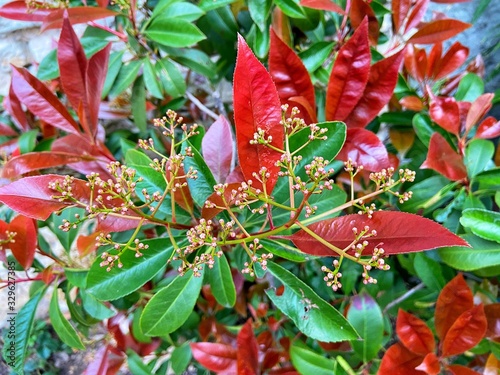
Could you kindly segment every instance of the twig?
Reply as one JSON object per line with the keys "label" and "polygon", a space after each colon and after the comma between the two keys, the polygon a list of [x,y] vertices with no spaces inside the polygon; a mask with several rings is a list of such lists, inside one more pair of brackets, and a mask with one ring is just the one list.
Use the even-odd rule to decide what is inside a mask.
{"label": "twig", "polygon": [[405,293],[391,302],[384,308],[383,312],[384,314],[390,309],[403,301],[411,296],[411,295],[425,287],[425,283],[420,283],[413,288],[409,290]]}
{"label": "twig", "polygon": [[208,108],[202,103],[193,95],[187,91],[186,90],[186,95],[190,101],[194,104],[202,111],[211,117],[215,120],[217,120],[219,116]]}

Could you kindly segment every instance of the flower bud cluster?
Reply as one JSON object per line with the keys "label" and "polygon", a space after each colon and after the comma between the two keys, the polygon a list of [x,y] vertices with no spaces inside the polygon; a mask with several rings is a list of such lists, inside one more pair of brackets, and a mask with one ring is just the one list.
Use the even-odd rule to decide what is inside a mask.
{"label": "flower bud cluster", "polygon": [[332,264],[333,266],[333,270],[329,268],[326,266],[322,266],[321,270],[326,273],[326,274],[323,279],[326,283],[328,287],[331,287],[334,292],[338,291],[342,287],[342,283],[340,281],[341,276],[342,278],[342,273],[340,272],[340,268],[341,262],[340,262],[336,259],[335,259]]}
{"label": "flower bud cluster", "polygon": [[102,261],[100,263],[100,267],[106,267],[106,271],[110,273],[111,269],[115,266],[115,263],[119,269],[123,267],[123,265],[120,260],[120,256],[115,254],[116,255],[112,255],[107,252],[102,252],[101,257]]}
{"label": "flower bud cluster", "polygon": [[348,158],[348,159],[344,164],[344,170],[349,173],[353,176],[357,175],[356,174],[364,169],[363,165],[359,165],[350,158]]}
{"label": "flower bud cluster", "polygon": [[257,263],[261,265],[261,267],[264,271],[267,270],[267,266],[268,260],[273,258],[273,254],[271,253],[264,253],[259,256],[255,254],[250,258],[250,262],[245,262],[244,264],[244,268],[240,271],[244,274],[247,274],[252,277],[255,276],[254,267],[255,264]]}
{"label": "flower bud cluster", "polygon": [[324,180],[328,183],[327,188],[331,189],[332,180],[328,180],[328,176],[334,173],[334,171],[332,168],[326,169],[326,167],[330,162],[322,157],[317,157],[317,156],[313,158],[310,164],[306,165],[305,168],[306,173],[309,177],[311,181],[317,184]]}
{"label": "flower bud cluster", "polygon": [[282,120],[280,120],[280,124],[284,127],[285,131],[290,135],[295,133],[302,129],[306,128],[308,126],[303,119],[299,117],[300,111],[296,106],[291,108],[290,115],[287,119],[286,117],[289,107],[288,103],[281,106],[282,114]]}
{"label": "flower bud cluster", "polygon": [[0,250],[3,250],[3,245],[5,245],[11,243],[15,243],[15,237],[17,234],[17,232],[13,232],[6,230],[5,233],[5,238],[0,240]]}
{"label": "flower bud cluster", "polygon": [[57,195],[54,195],[51,197],[59,202],[70,201],[75,201],[74,197],[73,192],[72,184],[74,180],[74,176],[66,175],[63,180],[52,181],[48,183],[48,188],[57,192],[61,194]]}
{"label": "flower bud cluster", "polygon": [[184,258],[186,255],[190,254],[199,248],[206,245],[214,249],[217,247],[217,237],[213,233],[214,228],[212,220],[200,219],[199,224],[190,229],[186,232],[186,236],[189,242],[189,245],[182,249],[181,248],[177,249],[177,253],[180,258]]}
{"label": "flower bud cluster", "polygon": [[250,140],[250,144],[255,145],[267,145],[272,143],[273,139],[274,138],[270,135],[269,134],[266,138],[266,134],[265,130],[259,127],[255,133],[254,132],[253,138],[254,139]]}
{"label": "flower bud cluster", "polygon": [[356,213],[360,214],[358,215],[367,214],[368,218],[372,218],[375,211],[376,211],[376,207],[375,203],[372,203],[368,206],[365,205],[363,200],[359,199],[361,200],[356,201],[355,206],[361,209]]}
{"label": "flower bud cluster", "polygon": [[324,134],[329,130],[326,128],[321,128],[316,124],[311,124],[309,125],[310,133],[310,134],[308,138],[310,141],[316,140],[320,140],[325,141],[329,138]]}

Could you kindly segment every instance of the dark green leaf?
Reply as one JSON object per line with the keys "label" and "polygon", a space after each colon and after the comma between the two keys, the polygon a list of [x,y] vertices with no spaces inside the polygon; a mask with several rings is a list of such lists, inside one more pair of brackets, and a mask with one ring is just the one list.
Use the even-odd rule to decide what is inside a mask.
{"label": "dark green leaf", "polygon": [[270,14],[270,9],[272,4],[272,0],[252,0],[254,1],[249,1],[248,6],[251,18],[262,32],[266,31],[268,29],[267,24],[267,19]]}
{"label": "dark green leaf", "polygon": [[292,246],[287,243],[276,240],[262,239],[261,238],[260,243],[266,251],[270,252],[279,257],[295,262],[303,262],[314,258],[315,257],[304,253],[299,250],[294,246]]}
{"label": "dark green leaf", "polygon": [[434,291],[438,292],[445,286],[446,282],[443,275],[443,270],[440,264],[436,261],[430,258],[423,253],[416,253],[414,260],[414,267],[416,272],[418,276],[428,288]]}
{"label": "dark green leaf", "polygon": [[64,231],[59,228],[63,223],[64,219],[70,222],[75,222],[75,215],[80,215],[80,217],[83,217],[85,213],[85,210],[81,208],[72,207],[64,210],[58,215],[53,214],[50,219],[48,224],[51,230],[56,236],[60,242],[62,246],[67,253],[71,250],[71,246],[73,243],[78,233],[78,229],[72,229],[68,231]]}
{"label": "dark green leaf", "polygon": [[215,257],[215,262],[212,269],[207,270],[208,281],[210,285],[212,293],[219,304],[228,308],[234,306],[236,299],[236,291],[231,272],[231,269],[224,254],[220,257]]}
{"label": "dark green leaf", "polygon": [[290,349],[290,358],[296,370],[303,374],[326,375],[330,375],[334,374],[335,363],[333,361],[306,348],[293,344]]}
{"label": "dark green leaf", "polygon": [[168,94],[174,98],[178,97],[183,96],[186,90],[186,84],[184,78],[177,67],[170,60],[166,59],[162,59],[157,62],[156,67],[165,90]]}
{"label": "dark green leaf", "polygon": [[299,53],[299,57],[302,59],[303,63],[307,70],[311,73],[317,70],[325,61],[329,57],[335,43],[331,42],[322,41],[314,44],[307,49]]}
{"label": "dark green leaf", "polygon": [[141,132],[145,132],[147,124],[146,105],[146,94],[143,76],[138,76],[133,85],[132,91],[131,102],[131,107],[134,123]]}
{"label": "dark green leaf", "polygon": [[151,375],[151,369],[143,363],[143,358],[141,357],[135,352],[131,349],[127,349],[127,361],[128,367],[130,371],[133,375]]}
{"label": "dark green leaf", "polygon": [[50,304],[49,311],[50,320],[54,329],[62,341],[69,346],[76,349],[84,350],[85,347],[81,340],[76,331],[69,322],[64,316],[60,310],[59,306],[58,297],[58,288],[56,288],[53,293]]}
{"label": "dark green leaf", "polygon": [[202,9],[195,5],[187,2],[174,2],[164,9],[164,11],[158,12],[156,7],[151,18],[155,21],[162,19],[163,20],[169,20],[176,19],[185,21],[192,22],[196,20],[206,13]]}
{"label": "dark green leaf", "polygon": [[71,284],[76,286],[79,288],[86,288],[86,282],[88,271],[88,270],[81,269],[65,268],[64,273],[67,279]]}
{"label": "dark green leaf", "polygon": [[142,65],[142,61],[138,60],[134,60],[126,64],[121,65],[118,75],[111,88],[108,94],[112,97],[116,97],[128,88],[133,83],[136,78],[139,71]]}
{"label": "dark green leaf", "polygon": [[207,12],[211,10],[226,6],[236,1],[237,0],[201,0],[198,5],[198,6],[206,12]]}
{"label": "dark green leaf", "polygon": [[468,174],[469,178],[472,178],[484,171],[491,165],[494,166],[494,163],[492,161],[495,151],[495,146],[491,141],[482,139],[475,139],[470,141],[465,151],[465,155],[464,162],[467,169]]}
{"label": "dark green leaf", "polygon": [[159,80],[154,67],[148,58],[144,58],[143,74],[145,85],[149,93],[153,96],[159,99],[163,99],[164,97]]}
{"label": "dark green leaf", "polygon": [[207,54],[200,50],[194,49],[182,49],[165,47],[165,51],[169,52],[168,53],[170,58],[174,60],[178,63],[193,70],[194,71],[205,76],[210,79],[214,79],[217,75],[216,66]]}
{"label": "dark green leaf", "polygon": [[101,96],[101,98],[105,98],[109,93],[120,71],[122,64],[122,58],[124,54],[124,51],[118,51],[110,54],[107,73],[106,78]]}
{"label": "dark green leaf", "polygon": [[298,3],[298,1],[290,0],[274,0],[275,4],[281,9],[284,14],[292,18],[306,18],[306,17],[302,8]]}
{"label": "dark green leaf", "polygon": [[101,320],[107,319],[115,315],[115,312],[107,307],[101,302],[97,300],[94,296],[88,293],[84,290],[80,290],[80,296],[82,299],[83,307],[87,313],[91,316],[96,319]]}
{"label": "dark green leaf", "polygon": [[190,46],[206,38],[205,36],[196,26],[189,22],[181,19],[170,19],[158,18],[153,20],[145,32],[144,34],[156,42],[167,46],[181,48]]}
{"label": "dark green leaf", "polygon": [[18,144],[20,153],[23,154],[31,152],[34,150],[36,144],[36,140],[38,135],[38,130],[32,130],[22,133],[18,139]]}
{"label": "dark green leaf", "polygon": [[132,324],[132,328],[131,326],[133,336],[138,342],[143,343],[148,343],[152,342],[152,338],[149,336],[144,335],[144,334],[141,327],[140,326],[140,318],[142,314],[143,308],[142,306],[139,306],[134,312]]}

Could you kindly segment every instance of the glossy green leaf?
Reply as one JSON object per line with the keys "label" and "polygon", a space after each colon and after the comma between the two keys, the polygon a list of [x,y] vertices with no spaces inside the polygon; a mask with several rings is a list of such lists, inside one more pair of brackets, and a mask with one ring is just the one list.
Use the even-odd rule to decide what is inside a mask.
{"label": "glossy green leaf", "polygon": [[38,130],[32,130],[22,133],[18,139],[18,144],[20,153],[23,154],[28,153],[33,151],[36,145],[36,141],[38,134]]}
{"label": "glossy green leaf", "polygon": [[182,49],[166,47],[164,49],[168,54],[171,59],[182,65],[191,69],[196,72],[205,76],[210,79],[214,79],[217,75],[217,71],[216,67],[214,63],[207,54],[200,50],[194,49]]}
{"label": "glossy green leaf", "polygon": [[86,288],[86,281],[88,273],[88,270],[82,269],[64,268],[64,273],[67,279],[71,284],[76,286],[79,288]]}
{"label": "glossy green leaf", "polygon": [[184,78],[177,67],[168,59],[164,59],[157,61],[156,68],[157,70],[166,93],[175,98],[183,96],[186,90],[186,84]]}
{"label": "glossy green leaf", "polygon": [[347,315],[347,319],[354,328],[359,334],[362,340],[352,340],[351,345],[358,356],[366,363],[375,358],[382,347],[382,343],[384,331],[384,324],[382,312],[376,301],[371,296],[366,293],[362,293],[353,297]]}
{"label": "glossy green leaf", "polygon": [[281,10],[284,14],[292,18],[306,18],[306,17],[302,8],[298,3],[298,1],[292,0],[274,0],[274,2]]}
{"label": "glossy green leaf", "polygon": [[175,2],[166,7],[164,11],[160,12],[154,11],[152,17],[154,21],[162,19],[167,20],[177,19],[189,22],[193,22],[205,14],[203,10],[197,6],[191,3],[182,1],[183,2]]}
{"label": "glossy green leaf", "polygon": [[115,312],[107,307],[101,302],[99,301],[92,295],[83,290],[80,290],[80,296],[82,300],[83,307],[87,313],[91,316],[96,319],[101,320],[107,319],[115,315]]}
{"label": "glossy green leaf", "polygon": [[190,46],[206,38],[204,34],[196,26],[189,22],[181,19],[173,19],[157,18],[151,22],[145,32],[145,35],[149,37],[152,40],[156,42],[167,46],[181,48]]}
{"label": "glossy green leaf", "polygon": [[495,151],[495,147],[492,141],[481,139],[475,139],[470,141],[465,151],[465,156],[464,161],[467,171],[469,178],[473,178],[480,173],[486,170],[490,164],[494,165],[492,161]]}
{"label": "glossy green leaf", "polygon": [[454,184],[450,184],[449,180],[444,177],[439,175],[440,176],[433,176],[411,186],[411,190],[413,193],[412,199],[406,202],[401,205],[402,209],[408,212],[415,213],[424,208],[424,214],[431,213],[445,202],[453,197],[453,192]]}
{"label": "glossy green leaf", "polygon": [[176,375],[180,375],[183,374],[187,367],[191,363],[192,355],[191,349],[189,343],[190,342],[186,342],[181,345],[174,348],[171,355],[171,363],[172,369]]}
{"label": "glossy green leaf", "polygon": [[137,166],[149,166],[152,161],[145,153],[139,150],[133,149],[129,149],[125,154],[125,161],[128,166],[132,165]]}
{"label": "glossy green leaf", "polygon": [[201,0],[198,5],[198,6],[206,12],[228,5],[236,1],[237,0]]}
{"label": "glossy green leaf", "polygon": [[334,374],[335,363],[331,360],[306,348],[293,344],[290,349],[290,358],[295,368],[299,373],[303,374],[326,375],[330,375]]}
{"label": "glossy green leaf", "polygon": [[169,285],[157,292],[145,307],[140,320],[140,324],[144,334],[152,336],[162,336],[175,331],[187,320],[194,307],[203,283],[203,277],[195,277],[190,269],[186,274],[177,276]]}
{"label": "glossy green leaf", "polygon": [[306,284],[284,268],[273,262],[268,262],[268,270],[284,287],[283,292],[278,295],[276,289],[267,289],[266,293],[273,303],[286,315],[290,318],[301,332],[307,336],[314,339],[326,342],[333,342],[356,339],[358,336],[355,330],[343,316],[328,303],[321,298]]}
{"label": "glossy green leaf", "polygon": [[500,168],[496,168],[483,172],[474,177],[473,182],[478,185],[478,190],[491,190],[496,191],[500,190]]}
{"label": "glossy green leaf", "polygon": [[268,29],[266,21],[270,14],[271,4],[272,6],[272,0],[254,0],[248,2],[248,7],[250,15],[252,19],[257,26],[262,32]]}
{"label": "glossy green leaf", "polygon": [[114,267],[107,273],[106,267],[100,267],[101,258],[96,259],[89,272],[87,280],[88,292],[95,296],[98,300],[115,300],[126,295],[131,293],[139,288],[152,278],[165,266],[173,251],[173,246],[168,238],[157,238],[159,239],[145,240],[142,242],[150,247],[143,251],[143,255],[137,258],[134,251],[127,251],[121,256],[122,268]]}
{"label": "glossy green leaf", "polygon": [[150,375],[151,373],[151,369],[143,362],[143,358],[141,357],[135,352],[131,349],[127,349],[127,364],[130,371],[133,375]]}
{"label": "glossy green leaf", "polygon": [[455,97],[456,101],[466,101],[471,102],[475,101],[478,97],[484,93],[484,82],[479,76],[474,73],[467,73],[460,81]]}
{"label": "glossy green leaf", "polygon": [[450,266],[463,271],[473,271],[488,267],[496,266],[500,265],[500,244],[496,242],[485,240],[472,234],[466,234],[461,237],[468,242],[473,248],[455,247],[447,247],[439,249],[438,252],[443,261]]}
{"label": "glossy green leaf", "polygon": [[55,331],[62,341],[69,346],[76,349],[84,350],[85,347],[73,326],[69,322],[64,316],[60,310],[59,306],[58,297],[58,288],[56,288],[53,293],[50,304],[49,311],[50,320]]}
{"label": "glossy green leaf", "polygon": [[58,215],[53,214],[50,219],[48,223],[51,230],[56,236],[60,242],[62,246],[68,254],[71,249],[72,245],[78,233],[78,230],[62,231],[60,228],[64,220],[68,220],[70,222],[75,222],[75,215],[79,215],[83,217],[85,213],[84,209],[73,207],[71,207],[64,210]]}
{"label": "glossy green leaf", "polygon": [[446,281],[443,275],[443,270],[440,264],[436,261],[430,258],[423,253],[416,253],[414,261],[414,267],[418,276],[428,288],[434,291],[438,292],[446,285]]}
{"label": "glossy green leaf", "polygon": [[150,94],[156,98],[163,99],[164,97],[160,83],[156,71],[149,58],[144,58],[143,72],[144,82],[147,89]]}
{"label": "glossy green leaf", "polygon": [[122,58],[124,54],[124,51],[117,51],[110,54],[107,73],[105,81],[101,95],[101,98],[105,98],[109,93],[119,73],[122,66]]}
{"label": "glossy green leaf", "polygon": [[142,343],[151,343],[153,339],[149,336],[144,335],[144,334],[140,325],[140,318],[142,314],[143,308],[143,306],[139,306],[133,313],[133,317],[131,329],[133,337],[139,342]]}
{"label": "glossy green leaf", "polygon": [[301,58],[303,63],[307,70],[311,73],[317,70],[326,60],[329,57],[335,43],[331,42],[322,41],[314,44],[307,49],[299,53],[299,57]]}
{"label": "glossy green leaf", "polygon": [[132,88],[131,107],[134,123],[141,132],[145,132],[147,124],[146,105],[146,94],[144,81],[143,76],[139,76],[135,81]]}
{"label": "glossy green leaf", "polygon": [[138,60],[133,60],[127,64],[121,65],[118,75],[115,80],[108,94],[112,97],[116,97],[128,88],[133,83],[136,78],[139,71],[142,65],[142,61]]}
{"label": "glossy green leaf", "polygon": [[438,131],[439,126],[433,124],[429,116],[425,114],[421,114],[419,113],[413,117],[413,126],[417,136],[427,148],[429,146],[431,135]]}
{"label": "glossy green leaf", "polygon": [[215,262],[212,269],[207,270],[208,281],[210,285],[212,293],[219,304],[228,308],[234,306],[236,299],[236,291],[231,272],[231,268],[224,254],[220,257],[216,257]]}
{"label": "glossy green leaf", "polygon": [[267,251],[272,253],[276,256],[295,262],[303,262],[314,258],[313,256],[304,253],[297,249],[295,246],[289,245],[289,242],[284,242],[276,240],[265,239],[261,239],[260,243],[264,248]]}
{"label": "glossy green leaf", "polygon": [[463,226],[470,229],[475,235],[487,240],[495,241],[500,243],[500,213],[482,209],[468,209],[463,211],[463,213],[460,222]]}

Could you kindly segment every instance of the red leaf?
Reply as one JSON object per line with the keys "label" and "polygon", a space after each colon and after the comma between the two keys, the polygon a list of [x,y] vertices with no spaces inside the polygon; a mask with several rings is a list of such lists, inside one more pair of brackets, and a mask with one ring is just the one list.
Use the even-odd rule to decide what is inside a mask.
{"label": "red leaf", "polygon": [[[374,247],[383,247],[386,255],[397,254],[420,251],[446,246],[469,246],[465,241],[434,221],[412,214],[393,211],[378,211],[373,213],[371,220],[367,215],[353,214],[330,219],[311,224],[308,228],[327,242],[341,249],[349,248],[348,252],[352,253],[350,246],[354,239],[353,228],[360,230],[368,225],[369,231],[376,230],[376,236],[366,238],[368,244],[363,252],[364,255],[372,254]],[[319,256],[335,256],[335,253],[303,230],[299,231],[288,237],[302,251],[309,254]]]}
{"label": "red leaf", "polygon": [[43,2],[34,2],[33,7],[28,8],[25,0],[18,0],[20,1],[15,1],[4,4],[0,9],[0,16],[6,18],[15,20],[37,22],[43,21],[50,13],[59,10],[57,9],[47,9],[46,6]]}
{"label": "red leaf", "polygon": [[399,101],[400,104],[410,110],[417,111],[417,112],[422,110],[423,106],[422,99],[417,96],[410,95],[403,98]]}
{"label": "red leaf", "polygon": [[405,347],[414,353],[420,355],[425,355],[434,351],[435,349],[435,343],[434,336],[432,332],[425,322],[415,316],[400,309],[397,316],[396,331],[398,336]]}
{"label": "red leaf", "polygon": [[96,239],[100,234],[105,232],[93,232],[92,234],[86,235],[81,234],[77,237],[76,246],[77,250],[81,258],[93,252],[97,249],[97,243]]}
{"label": "red leaf", "polygon": [[432,78],[436,80],[443,78],[449,74],[463,65],[467,58],[469,54],[469,49],[458,42],[455,42],[448,50],[442,58],[437,63],[433,68]]}
{"label": "red leaf", "polygon": [[493,117],[488,117],[482,121],[479,125],[476,132],[475,137],[477,138],[488,139],[495,138],[500,135],[500,121],[499,121]]}
{"label": "red leaf", "polygon": [[480,96],[472,103],[467,115],[465,126],[466,131],[468,131],[483,118],[490,109],[492,105],[492,101],[495,95],[489,92],[488,94],[484,94]]}
{"label": "red leaf", "polygon": [[431,100],[429,111],[431,119],[444,129],[458,137],[460,130],[460,114],[459,107],[456,101],[453,97],[436,97]]}
{"label": "red leaf", "polygon": [[[0,122],[0,135],[3,136],[16,136],[18,135],[14,129],[13,129],[8,125],[2,122]],[[2,103],[5,104],[5,101]]]}
{"label": "red leaf", "polygon": [[417,366],[422,363],[424,357],[411,352],[401,344],[398,343],[388,348],[383,357],[381,363],[378,373],[380,375],[423,375],[426,373],[415,369]]}
{"label": "red leaf", "polygon": [[279,7],[275,7],[272,13],[272,28],[280,38],[282,40],[288,45],[292,45],[291,36],[291,27],[289,19],[281,10]]}
{"label": "red leaf", "polygon": [[426,76],[431,77],[433,77],[433,73],[434,71],[437,67],[442,55],[442,43],[436,43],[436,45],[435,43],[430,51],[429,56],[429,57],[427,61],[427,67]]}
{"label": "red leaf", "polygon": [[435,326],[437,335],[440,339],[442,341],[450,328],[460,315],[466,311],[470,310],[473,306],[473,296],[471,291],[464,279],[462,274],[459,274],[444,286],[440,294],[436,303],[435,316]]}
{"label": "red leaf", "polygon": [[481,304],[462,313],[448,330],[442,343],[442,356],[447,357],[460,354],[475,347],[483,338],[486,332],[487,326],[487,320],[484,311],[484,306]]}
{"label": "red leaf", "polygon": [[14,91],[12,82],[9,88],[9,95],[4,98],[3,102],[3,106],[7,112],[11,115],[15,125],[21,130],[25,131],[29,131],[30,129],[29,123],[26,114],[23,109],[22,105]]}
{"label": "red leaf", "polygon": [[34,220],[18,214],[10,223],[8,229],[11,232],[15,232],[14,242],[10,243],[9,246],[14,256],[21,266],[26,270],[32,266],[37,246],[37,230],[36,223]]}
{"label": "red leaf", "polygon": [[237,353],[236,349],[226,344],[203,342],[200,343],[191,343],[190,345],[193,357],[203,366],[209,370],[216,372],[219,375],[233,375],[237,373]]}
{"label": "red leaf", "polygon": [[[211,219],[221,212],[226,210],[222,196],[214,192],[206,199],[217,207],[208,208],[204,205],[202,209],[202,217],[206,220]],[[226,187],[224,191],[224,199],[227,203],[230,206],[234,205],[234,201],[236,198],[237,191],[241,184],[240,182],[236,183],[229,183]]]}
{"label": "red leaf", "polygon": [[299,4],[302,6],[320,10],[330,11],[343,15],[345,14],[345,12],[341,7],[330,0],[300,0]]}
{"label": "red leaf", "polygon": [[238,375],[259,375],[258,344],[253,332],[251,320],[249,319],[242,327],[237,337],[237,365]]}
{"label": "red leaf", "polygon": [[[292,49],[277,36],[272,28],[269,34],[271,34],[269,55],[269,71],[278,91],[279,96],[282,104],[287,103],[291,97],[296,97],[301,96],[305,98],[311,108],[315,109],[315,92],[308,72],[301,60]],[[315,114],[311,117],[308,110],[299,104],[298,107],[302,115],[307,124],[317,122]]]}
{"label": "red leaf", "polygon": [[376,46],[378,41],[380,27],[377,19],[374,12],[369,3],[362,0],[352,0],[349,15],[351,22],[352,28],[358,28],[366,17],[368,20],[368,35],[370,43],[374,46]]}
{"label": "red leaf", "polygon": [[113,375],[117,373],[126,359],[126,357],[124,353],[111,346],[109,344],[102,347],[98,350],[93,359],[88,365],[83,375]]}
{"label": "red leaf", "polygon": [[375,63],[371,68],[369,78],[361,98],[345,121],[348,127],[365,127],[370,121],[374,119],[383,108],[390,100],[397,82],[399,69],[404,55],[403,50],[399,52]]}
{"label": "red leaf", "polygon": [[234,77],[234,114],[239,160],[242,172],[246,180],[253,180],[253,186],[262,190],[264,185],[252,175],[260,172],[262,168],[266,168],[270,176],[267,180],[265,188],[268,194],[271,193],[277,181],[279,169],[275,164],[281,157],[281,153],[263,145],[255,145],[250,143],[258,129],[265,131],[265,138],[272,136],[271,145],[279,149],[283,149],[284,133],[283,127],[280,123],[281,119],[281,103],[276,89],[271,77],[264,67],[257,59],[240,34],[238,40],[238,53]]}
{"label": "red leaf", "polygon": [[221,115],[209,128],[202,140],[202,149],[204,160],[211,171],[215,179],[219,183],[224,183],[231,170],[231,164],[233,156],[233,139],[231,130],[231,126],[225,117]]}
{"label": "red leaf", "polygon": [[403,24],[411,6],[411,0],[392,0],[392,13],[393,29],[397,33]]}
{"label": "red leaf", "polygon": [[390,163],[387,151],[385,147],[378,137],[372,132],[366,129],[360,128],[347,129],[346,140],[343,146],[337,157],[340,160],[346,161],[350,159],[359,165],[363,165],[364,169],[370,171],[380,171],[381,169],[389,167]]}
{"label": "red leaf", "polygon": [[466,168],[463,162],[461,155],[454,150],[452,148],[443,136],[439,133],[434,133],[430,140],[427,158],[421,166],[424,169],[433,169],[447,178],[453,181],[457,181],[467,178],[467,173]]}
{"label": "red leaf", "polygon": [[429,0],[420,0],[415,2],[414,6],[412,8],[411,12],[408,17],[408,20],[405,26],[405,32],[407,32],[418,25],[421,21],[427,9],[429,2]]}
{"label": "red leaf", "polygon": [[30,111],[44,121],[60,129],[70,133],[79,134],[78,125],[71,116],[65,107],[53,93],[40,81],[23,68],[18,68],[13,66],[12,75],[12,85],[15,93],[21,102],[27,106]]}
{"label": "red leaf", "polygon": [[94,157],[78,154],[73,154],[61,152],[47,151],[45,152],[34,152],[20,155],[11,159],[4,165],[3,176],[7,178],[13,178],[29,172],[41,169],[54,167],[78,162],[94,160]]}
{"label": "red leaf", "polygon": [[460,3],[472,1],[470,0],[432,0],[432,2],[445,4]]}
{"label": "red leaf", "polygon": [[[61,194],[49,188],[49,183],[56,182],[62,183],[65,180],[63,176],[49,174],[40,176],[26,177],[4,186],[0,187],[0,201],[8,206],[15,211],[28,217],[40,220],[45,220],[53,213],[65,207],[72,206],[70,202],[60,202],[52,197],[52,196]],[[85,202],[90,195],[90,191],[84,180],[74,179],[72,183],[72,193],[75,198]]]}
{"label": "red leaf", "polygon": [[470,27],[472,25],[455,19],[439,19],[427,23],[416,32],[408,41],[415,44],[431,44],[444,41],[456,35]]}
{"label": "red leaf", "polygon": [[485,306],[485,314],[488,322],[488,326],[486,334],[486,337],[499,341],[500,335],[500,303],[490,304]]}
{"label": "red leaf", "polygon": [[[108,17],[113,17],[120,14],[116,12],[102,7],[80,6],[67,9],[69,21],[70,21],[71,25],[89,22]],[[50,12],[44,20],[43,19],[42,31],[53,29],[61,28],[63,23],[65,9],[59,9],[55,12]]]}
{"label": "red leaf", "polygon": [[331,73],[327,89],[325,114],[327,121],[344,121],[351,112],[361,98],[368,80],[371,56],[368,40],[368,21],[364,20],[345,45],[340,48]]}
{"label": "red leaf", "polygon": [[418,370],[424,371],[426,374],[431,375],[439,375],[441,370],[441,366],[439,362],[439,360],[435,354],[435,353],[431,352],[426,355],[422,363],[418,366],[415,368]]}
{"label": "red leaf", "polygon": [[[447,367],[447,370],[451,372],[452,374],[453,375],[481,375],[480,373],[473,370],[467,367],[460,365],[451,365]],[[495,371],[492,375],[496,375],[499,373]],[[483,375],[491,375],[486,372],[484,372]]]}

